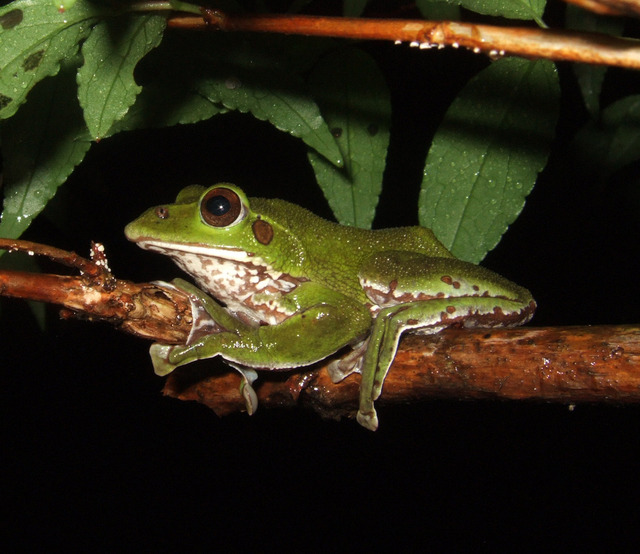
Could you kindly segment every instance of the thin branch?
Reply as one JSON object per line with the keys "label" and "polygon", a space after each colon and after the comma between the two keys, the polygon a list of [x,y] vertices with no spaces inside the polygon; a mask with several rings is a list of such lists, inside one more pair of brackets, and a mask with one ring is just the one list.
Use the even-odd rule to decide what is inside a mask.
{"label": "thin branch", "polygon": [[169,19],[168,24],[173,28],[231,31],[263,32],[373,40],[389,40],[421,48],[462,47],[494,57],[512,55],[530,58],[541,58],[640,69],[640,40],[613,37],[603,34],[543,29],[503,27],[460,22],[328,17],[316,16],[224,14],[214,10],[203,10],[203,17],[191,17],[177,16]]}
{"label": "thin branch", "polygon": [[603,15],[619,16],[623,16],[627,15],[636,17],[640,16],[640,2],[637,0],[565,0],[565,2],[574,4],[588,11]]}
{"label": "thin branch", "polygon": [[131,334],[165,343],[177,344],[186,342],[192,325],[191,303],[186,293],[152,283],[138,284],[115,278],[109,270],[102,246],[95,243],[92,247],[94,260],[88,260],[74,253],[27,241],[0,238],[0,249],[19,251],[46,256],[65,265],[75,267],[82,271],[82,276],[68,276],[30,273],[21,271],[0,270],[0,296],[28,299],[57,304],[66,308],[62,312],[63,317],[77,317],[95,321],[105,321]]}

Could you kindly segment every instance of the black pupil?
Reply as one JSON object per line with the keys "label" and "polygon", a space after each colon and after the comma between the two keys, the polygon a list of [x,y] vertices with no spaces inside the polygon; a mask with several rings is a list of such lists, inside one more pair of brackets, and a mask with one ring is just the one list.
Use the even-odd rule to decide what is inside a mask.
{"label": "black pupil", "polygon": [[212,215],[217,216],[221,216],[226,214],[231,208],[231,204],[229,200],[225,197],[220,195],[216,195],[208,199],[206,203],[206,208]]}

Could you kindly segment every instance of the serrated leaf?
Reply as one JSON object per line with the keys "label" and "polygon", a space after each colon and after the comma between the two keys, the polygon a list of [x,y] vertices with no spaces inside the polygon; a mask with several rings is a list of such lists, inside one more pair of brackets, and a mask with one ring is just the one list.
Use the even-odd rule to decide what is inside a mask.
{"label": "serrated leaf", "polygon": [[199,95],[184,89],[183,84],[174,81],[165,84],[155,83],[145,86],[137,97],[134,104],[123,118],[112,126],[108,136],[123,131],[138,129],[167,127],[182,124],[190,124],[199,122],[228,111],[224,106],[216,104]]}
{"label": "serrated leaf", "polygon": [[592,172],[602,179],[607,177],[616,171],[640,158],[640,95],[634,95],[622,99],[605,108],[602,112],[600,121],[592,121],[586,124],[576,135],[574,139],[574,147],[578,153],[585,171]]}
{"label": "serrated leaf", "polygon": [[229,109],[251,114],[261,120],[267,120],[277,128],[303,140],[306,144],[320,153],[336,165],[342,164],[340,152],[335,143],[318,107],[306,90],[304,82],[298,75],[282,72],[272,68],[266,71],[259,69],[247,70],[237,67],[219,65],[214,69],[216,77],[204,78],[198,86],[198,92],[209,101],[220,104]]}
{"label": "serrated leaf", "polygon": [[441,241],[459,258],[477,263],[498,243],[502,235],[521,211],[539,173],[545,166],[558,115],[559,86],[555,66],[549,61],[529,61],[517,58],[507,58],[493,63],[470,81],[451,105],[434,139],[427,158],[419,205],[420,224],[432,229]]}
{"label": "serrated leaf", "polygon": [[91,144],[75,94],[75,66],[68,66],[56,76],[47,78],[36,86],[30,96],[30,100],[14,117],[2,122],[0,128],[4,166],[4,209],[0,223],[0,236],[7,238],[17,238],[29,225],[34,218],[55,194],[58,186],[63,183],[76,165],[80,163]]}
{"label": "serrated leaf", "polygon": [[111,19],[96,25],[82,47],[84,63],[78,72],[78,97],[84,112],[84,117],[91,136],[97,140],[107,135],[113,124],[124,116],[134,102],[141,88],[136,84],[133,73],[138,62],[161,41],[166,24],[165,17],[154,15],[138,15]]}
{"label": "serrated leaf", "polygon": [[[228,111],[225,107],[206,98],[197,90],[202,77],[202,66],[194,62],[193,52],[207,51],[210,47],[203,44],[205,37],[200,35],[178,38],[167,33],[160,45],[142,60],[136,69],[136,76],[143,86],[134,103],[124,117],[113,125],[108,135],[127,130],[166,127],[175,125],[196,123]],[[210,50],[218,53],[214,42]]]}
{"label": "serrated leaf", "polygon": [[332,45],[331,41],[295,37],[247,36],[236,34],[200,34],[176,37],[169,33],[158,48],[143,60],[136,71],[144,88],[136,102],[122,122],[113,128],[111,134],[117,130],[197,122],[230,110],[248,112],[299,138],[336,164],[341,163],[339,150],[333,139],[316,103],[309,94],[302,76],[322,52]]}
{"label": "serrated leaf", "polygon": [[[546,4],[546,0],[447,0],[443,0],[448,3],[461,6],[477,13],[488,15],[517,19],[533,20],[542,25],[542,17]],[[418,0],[417,4],[423,4],[428,3],[428,0]]]}
{"label": "serrated leaf", "polygon": [[338,145],[344,162],[344,170],[330,165],[313,151],[308,154],[318,182],[333,211],[336,218],[340,223],[370,229],[381,190],[389,137],[391,110],[389,92],[381,72],[371,57],[358,48],[347,48],[331,52],[320,61],[310,76],[309,84]]}
{"label": "serrated leaf", "polygon": [[39,81],[58,72],[63,59],[70,58],[77,53],[80,43],[90,32],[91,26],[104,11],[100,5],[82,0],[65,12],[60,12],[51,0],[17,0],[0,9],[0,118],[7,118],[13,115],[25,100],[28,93]]}

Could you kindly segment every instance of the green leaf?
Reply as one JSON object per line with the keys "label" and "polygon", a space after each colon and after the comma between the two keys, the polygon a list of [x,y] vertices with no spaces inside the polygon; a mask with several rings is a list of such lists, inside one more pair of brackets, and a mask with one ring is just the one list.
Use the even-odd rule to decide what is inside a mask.
{"label": "green leaf", "polygon": [[17,238],[29,225],[32,220],[55,194],[58,186],[63,183],[76,165],[80,163],[91,144],[75,94],[75,66],[69,64],[56,76],[44,80],[31,92],[29,102],[12,118],[2,122],[0,129],[4,164],[4,209],[0,223],[0,236],[7,238]]}
{"label": "green leaf", "polygon": [[0,9],[0,118],[7,118],[13,115],[25,100],[28,93],[39,81],[58,72],[62,60],[74,56],[77,52],[81,41],[88,35],[95,20],[104,13],[99,4],[81,0],[66,12],[60,12],[51,0],[17,0]]}
{"label": "green leaf", "polygon": [[107,135],[114,122],[122,118],[134,102],[141,88],[136,84],[133,73],[138,62],[161,41],[166,24],[165,17],[154,15],[136,15],[116,18],[101,22],[94,27],[89,37],[82,46],[82,52],[84,63],[78,72],[78,95],[90,135],[97,140]]}
{"label": "green leaf", "polygon": [[526,197],[532,189],[538,174],[545,166],[558,114],[559,85],[555,66],[549,61],[529,61],[517,58],[506,58],[493,63],[470,81],[449,108],[433,142],[427,158],[419,205],[420,224],[430,228],[454,255],[467,261],[478,262],[498,243],[502,235],[522,210]]}
{"label": "green leaf", "polygon": [[259,68],[250,71],[242,68],[219,65],[214,70],[217,76],[202,80],[197,91],[211,102],[218,103],[229,109],[251,114],[261,120],[267,120],[277,128],[303,140],[307,145],[319,152],[334,164],[339,165],[343,162],[340,153],[316,104],[306,91],[304,81],[297,75],[271,69],[262,72]]}
{"label": "green leaf", "polygon": [[340,169],[331,165],[314,152],[308,154],[317,179],[339,223],[366,228],[371,228],[381,188],[389,137],[391,109],[389,92],[381,72],[371,57],[361,50],[354,48],[347,48],[332,52],[323,58],[311,74],[309,81],[314,95],[338,145],[344,162],[344,168]]}
{"label": "green leaf", "polygon": [[138,129],[167,127],[182,124],[190,124],[205,120],[228,111],[224,106],[212,102],[203,97],[184,88],[184,83],[172,79],[166,83],[156,82],[145,86],[137,97],[135,102],[123,119],[115,123],[110,130],[109,135],[124,131]]}
{"label": "green leaf", "polygon": [[109,132],[109,136],[125,130],[166,127],[175,125],[196,123],[228,111],[222,104],[211,101],[199,92],[200,83],[207,78],[208,72],[201,60],[195,59],[193,53],[210,50],[219,53],[216,45],[207,44],[203,36],[176,37],[167,33],[159,47],[146,56],[136,68],[136,78],[142,85],[142,90],[137,96],[134,104],[120,121],[116,122]]}
{"label": "green leaf", "polygon": [[260,119],[269,121],[277,128],[299,138],[336,164],[341,164],[341,155],[316,103],[310,95],[303,77],[319,55],[332,45],[332,41],[294,37],[247,36],[235,34],[192,34],[188,36],[167,34],[161,45],[140,63],[135,72],[144,88],[128,116],[111,130],[168,125],[176,123],[192,123],[229,110],[248,112]]}
{"label": "green leaf", "polygon": [[[546,0],[443,0],[450,4],[458,5],[480,14],[507,17],[505,18],[532,20],[536,21],[539,25],[543,25],[541,18],[545,8]],[[429,0],[418,0],[417,5],[423,5],[429,3]]]}
{"label": "green leaf", "polygon": [[577,133],[574,139],[574,148],[578,151],[582,166],[586,171],[597,175],[602,179],[606,178],[618,170],[640,158],[640,94],[627,97],[612,104],[603,110],[600,121],[590,121]]}

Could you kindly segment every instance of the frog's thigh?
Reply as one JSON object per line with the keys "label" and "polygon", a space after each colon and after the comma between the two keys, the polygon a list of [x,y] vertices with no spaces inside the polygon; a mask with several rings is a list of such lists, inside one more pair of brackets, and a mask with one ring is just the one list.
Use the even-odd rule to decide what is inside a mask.
{"label": "frog's thigh", "polygon": [[275,325],[260,326],[256,328],[243,327],[239,333],[229,332],[216,333],[202,337],[190,345],[173,347],[169,355],[169,362],[176,367],[200,359],[210,358],[219,355],[229,361],[252,367],[259,367],[267,369],[282,369],[308,365],[324,358],[353,341],[353,320],[348,312],[341,308],[329,305],[314,306]]}
{"label": "frog's thigh", "polygon": [[356,314],[356,306],[351,309],[329,304],[321,304],[310,308],[285,320],[276,325],[258,327],[257,331],[262,348],[261,355],[268,360],[280,360],[286,363],[286,367],[293,367],[310,364],[323,359],[345,346],[354,342],[357,338],[367,333],[370,320],[365,311],[366,318]]}

